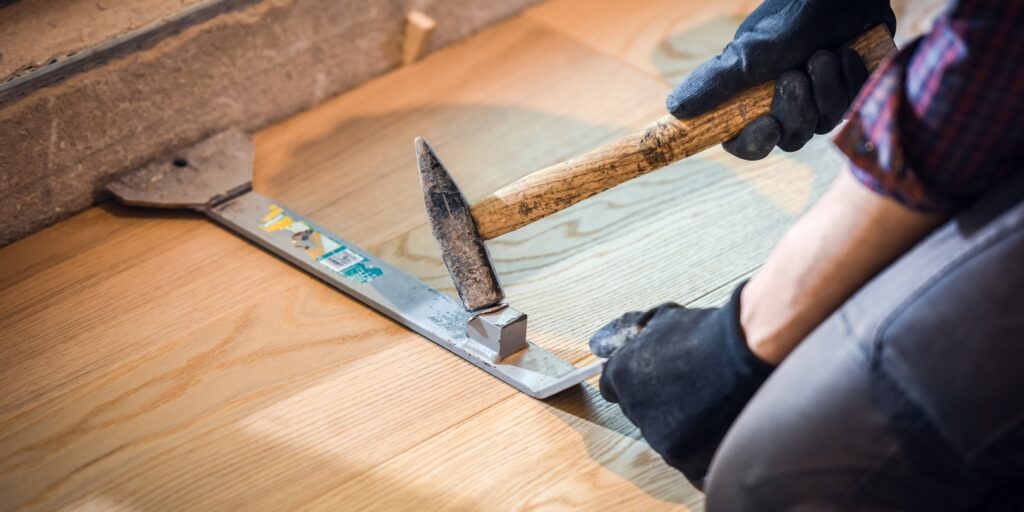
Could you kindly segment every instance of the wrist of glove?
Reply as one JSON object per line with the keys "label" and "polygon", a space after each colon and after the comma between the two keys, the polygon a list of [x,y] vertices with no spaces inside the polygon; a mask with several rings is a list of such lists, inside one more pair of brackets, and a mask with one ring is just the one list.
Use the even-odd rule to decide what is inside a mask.
{"label": "wrist of glove", "polygon": [[869,76],[863,61],[854,50],[840,47],[870,28],[885,23],[894,34],[896,21],[888,0],[767,0],[748,16],[721,54],[704,63],[674,89],[665,102],[669,112],[677,118],[689,118],[705,113],[742,91],[773,79],[776,85],[770,114],[754,121],[735,138],[723,145],[726,151],[740,158],[751,160],[763,158],[776,146],[785,151],[797,151],[816,134],[824,134],[836,127]]}
{"label": "wrist of glove", "polygon": [[590,341],[591,350],[597,355],[608,359],[600,380],[600,393],[609,401],[618,403],[626,417],[640,428],[642,434],[655,451],[692,481],[704,478],[713,455],[726,432],[750,398],[770,374],[773,368],[756,357],[748,348],[739,323],[739,286],[728,304],[718,309],[691,309],[672,304],[666,304],[645,312],[629,312],[598,331]]}

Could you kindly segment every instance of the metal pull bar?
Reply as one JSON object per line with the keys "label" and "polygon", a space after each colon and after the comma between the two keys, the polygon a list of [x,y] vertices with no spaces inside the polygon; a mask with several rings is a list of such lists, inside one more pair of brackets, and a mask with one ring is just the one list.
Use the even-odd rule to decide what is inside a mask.
{"label": "metal pull bar", "polygon": [[483,369],[531,397],[544,398],[575,385],[600,372],[600,362],[577,368],[525,339],[525,316],[508,306],[480,315],[470,315],[460,303],[290,210],[255,192],[249,192],[205,210],[211,218],[318,278]]}

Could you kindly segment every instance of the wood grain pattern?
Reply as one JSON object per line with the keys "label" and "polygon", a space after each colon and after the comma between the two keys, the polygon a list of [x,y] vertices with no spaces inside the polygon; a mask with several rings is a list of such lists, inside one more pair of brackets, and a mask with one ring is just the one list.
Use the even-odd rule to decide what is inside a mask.
{"label": "wood grain pattern", "polygon": [[[472,206],[472,213],[480,235],[485,241],[513,231],[636,177],[643,175],[732,139],[751,122],[770,112],[776,82],[771,81],[742,92],[714,109],[692,118],[680,119],[668,115],[626,136],[566,161],[537,171],[497,190]],[[869,70],[873,70],[882,60],[896,52],[890,33],[884,25],[879,25],[856,38],[848,45],[860,54]]]}
{"label": "wood grain pattern", "polygon": [[558,0],[539,4],[526,12],[529,18],[569,36],[646,74],[674,84],[687,75],[708,56],[718,54],[732,36],[746,14],[759,4],[759,0],[708,2],[704,0],[632,0],[628,2],[617,2],[582,0]]}
{"label": "wood grain pattern", "polygon": [[[704,0],[634,0],[627,2],[580,0],[557,0],[542,3],[526,12],[529,18],[567,35],[601,52],[672,85],[678,83],[710,55],[716,55],[727,44],[746,15],[760,4],[760,0],[740,0],[708,2]],[[891,4],[898,18],[896,42],[901,47],[928,29],[934,17],[948,4],[948,0],[893,0]]]}
{"label": "wood grain pattern", "polygon": [[[109,205],[87,211],[0,251],[0,467],[0,509],[269,510],[298,509],[492,510],[496,509],[701,510],[701,495],[654,455],[616,408],[599,399],[593,382],[543,403],[527,397],[197,215],[147,212]],[[411,141],[417,133],[431,137],[469,197],[478,197],[532,169],[555,163],[628,132],[660,114],[668,83],[530,17],[520,17],[256,134],[256,187],[446,292],[453,292],[423,214]],[[755,270],[785,228],[820,195],[842,162],[824,137],[797,154],[776,153],[760,163],[739,162],[716,148],[638,179],[488,243],[512,304],[529,314],[531,339],[569,360],[587,361],[586,336],[624,310],[645,308],[666,300],[710,306],[721,301],[735,283]],[[639,4],[624,26],[659,16],[655,3]],[[595,11],[613,12],[616,0],[589,3]]]}

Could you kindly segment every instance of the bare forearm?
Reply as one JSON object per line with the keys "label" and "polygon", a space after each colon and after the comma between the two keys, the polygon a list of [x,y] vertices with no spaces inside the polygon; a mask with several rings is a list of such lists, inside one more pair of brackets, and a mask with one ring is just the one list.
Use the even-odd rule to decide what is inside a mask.
{"label": "bare forearm", "polygon": [[819,324],[859,288],[931,231],[946,218],[941,215],[916,212],[894,201],[875,194],[853,179],[849,172],[843,172],[817,204],[794,225],[771,254],[765,264],[743,290],[741,301],[741,322],[750,347],[763,360],[777,365]]}

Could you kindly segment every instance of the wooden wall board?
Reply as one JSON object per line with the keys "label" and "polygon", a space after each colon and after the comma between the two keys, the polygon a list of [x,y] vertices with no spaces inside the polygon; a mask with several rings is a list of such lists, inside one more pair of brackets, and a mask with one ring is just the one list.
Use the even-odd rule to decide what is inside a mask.
{"label": "wooden wall board", "polygon": [[[700,494],[653,454],[617,408],[600,400],[593,382],[546,402],[534,401],[217,226],[189,213],[156,213],[108,205],[89,210],[0,251],[0,451],[0,507],[253,508],[505,509],[518,507],[623,509],[702,508]],[[538,168],[583,151],[660,116],[668,82],[543,22],[530,12],[256,134],[255,187],[448,293],[452,288],[425,223],[412,150],[413,136],[428,135],[469,197],[475,198]],[[774,154],[759,163],[741,162],[716,149],[631,182],[489,244],[511,301],[530,315],[531,338],[568,360],[587,361],[587,336],[619,313],[671,300],[703,306],[721,303],[735,284],[755,271],[784,230],[816,199],[838,170],[842,160],[823,137],[796,154]],[[622,13],[622,26],[639,30],[654,10]],[[601,0],[579,12],[608,11],[615,2]]]}

